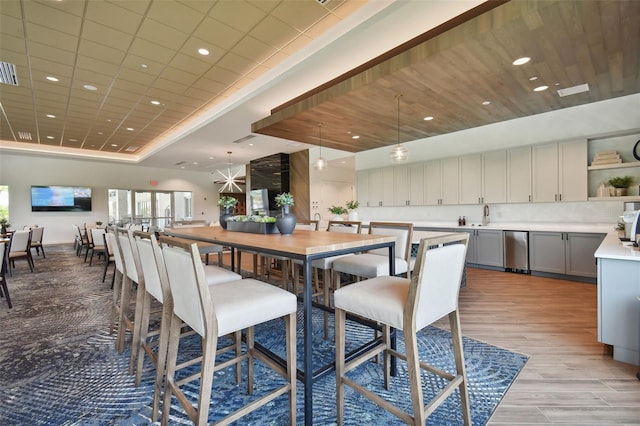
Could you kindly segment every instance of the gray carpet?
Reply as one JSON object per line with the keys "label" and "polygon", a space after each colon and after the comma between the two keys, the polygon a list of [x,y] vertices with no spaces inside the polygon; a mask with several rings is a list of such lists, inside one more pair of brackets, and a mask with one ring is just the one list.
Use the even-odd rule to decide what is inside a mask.
{"label": "gray carpet", "polygon": [[[133,377],[127,374],[129,348],[121,355],[114,350],[114,338],[108,334],[108,315],[111,298],[109,273],[106,284],[101,282],[102,263],[89,267],[69,246],[53,246],[47,249],[47,259],[36,258],[36,272],[30,273],[25,261],[18,263],[13,277],[7,277],[14,308],[8,310],[5,299],[0,299],[0,425],[149,425],[154,371],[152,364],[146,360],[141,387],[135,388]],[[527,357],[481,342],[464,338],[473,425],[484,425],[525,363]],[[244,394],[244,385],[236,385],[231,371],[221,371],[214,379],[215,389],[210,422],[220,417],[213,408],[223,412],[256,397],[278,383],[280,378],[258,362],[256,367],[255,394],[250,397]],[[399,376],[394,379],[389,393],[381,387],[381,367],[373,363],[366,363],[353,372],[360,383],[379,392],[404,407],[410,407],[404,364],[399,362]],[[353,392],[347,392],[345,425],[402,424],[399,420]],[[430,327],[419,334],[422,357],[445,370],[454,371],[449,332]],[[314,424],[324,425],[335,424],[335,378],[330,375],[314,384]],[[266,407],[242,419],[238,424],[279,425],[287,423],[286,397],[280,397]],[[451,425],[462,424],[457,393],[429,418],[429,425]],[[283,348],[283,325],[273,321],[256,329],[256,340],[277,351]],[[315,313],[314,363],[330,362],[334,356],[333,343],[321,338],[322,314]],[[353,325],[349,329],[348,343],[352,345],[371,336],[371,330]],[[426,372],[423,376],[427,395],[436,393],[444,383]],[[190,424],[174,399],[171,412],[170,424]],[[298,395],[298,424],[302,423],[302,388],[300,384]],[[182,350],[198,349],[198,342],[194,337]],[[297,350],[302,353],[301,340]]]}

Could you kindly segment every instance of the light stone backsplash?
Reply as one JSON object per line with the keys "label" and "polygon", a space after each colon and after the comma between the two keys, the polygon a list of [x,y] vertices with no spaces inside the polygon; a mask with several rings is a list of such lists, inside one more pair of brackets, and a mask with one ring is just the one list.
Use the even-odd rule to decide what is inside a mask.
{"label": "light stone backsplash", "polygon": [[[489,204],[490,216],[490,223],[506,223],[559,224],[563,223],[572,224],[582,223],[605,224],[611,224],[612,230],[623,210],[623,201],[593,201],[589,202],[535,203],[509,204]],[[478,224],[482,222],[483,205],[446,205],[440,206],[364,207],[360,207],[358,212],[360,220],[367,222],[374,220],[387,220],[437,223],[442,226],[456,226],[458,217],[465,216],[467,225]]]}

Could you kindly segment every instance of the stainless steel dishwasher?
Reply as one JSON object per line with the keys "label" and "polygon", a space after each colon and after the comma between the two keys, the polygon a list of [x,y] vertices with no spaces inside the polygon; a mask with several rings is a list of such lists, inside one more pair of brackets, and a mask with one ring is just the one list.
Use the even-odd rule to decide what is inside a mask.
{"label": "stainless steel dishwasher", "polygon": [[528,237],[528,231],[511,231],[507,230],[503,231],[504,245],[504,265],[505,269],[515,272],[529,273],[529,260]]}

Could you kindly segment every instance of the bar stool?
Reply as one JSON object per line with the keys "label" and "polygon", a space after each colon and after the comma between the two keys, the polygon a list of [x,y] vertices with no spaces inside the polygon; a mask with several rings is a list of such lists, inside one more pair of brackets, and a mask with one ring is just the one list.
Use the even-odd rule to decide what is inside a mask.
{"label": "bar stool", "polygon": [[[421,241],[417,258],[416,272],[411,279],[392,276],[382,276],[348,285],[334,292],[335,316],[337,424],[342,424],[344,412],[344,385],[348,386],[409,424],[424,425],[428,416],[454,392],[459,389],[465,426],[471,424],[469,401],[458,310],[458,297],[469,237],[465,232],[436,239],[425,238]],[[347,377],[347,373],[380,353],[384,353],[384,387],[389,390],[390,370],[390,357],[394,356],[406,361],[410,384],[413,416]],[[417,332],[446,315],[449,317],[456,367],[456,374],[449,373],[428,364],[419,359],[417,340]],[[373,348],[345,363],[345,330],[347,313],[368,319],[383,325],[382,337]],[[422,368],[450,381],[426,406],[424,402],[421,379]],[[390,341],[391,327],[402,330],[405,342],[406,355],[391,348]]]}

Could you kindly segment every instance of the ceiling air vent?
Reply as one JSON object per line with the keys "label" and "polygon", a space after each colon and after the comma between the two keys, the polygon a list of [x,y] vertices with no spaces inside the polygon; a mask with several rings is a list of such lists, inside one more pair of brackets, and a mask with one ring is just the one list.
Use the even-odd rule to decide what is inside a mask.
{"label": "ceiling air vent", "polygon": [[585,84],[578,85],[571,87],[557,90],[559,96],[562,97],[589,91],[589,85],[585,83]]}
{"label": "ceiling air vent", "polygon": [[255,137],[257,136],[251,134],[236,140],[231,143],[233,143],[237,144],[242,143]]}
{"label": "ceiling air vent", "polygon": [[15,65],[11,63],[0,61],[0,83],[17,86],[19,85]]}
{"label": "ceiling air vent", "polygon": [[325,4],[329,3],[330,0],[317,0],[315,1],[321,5],[327,5]]}
{"label": "ceiling air vent", "polygon": [[32,140],[32,136],[30,132],[20,131],[18,131],[18,137],[22,140]]}
{"label": "ceiling air vent", "polygon": [[173,165],[178,166],[185,164],[187,162],[185,161],[182,161],[178,162]]}

